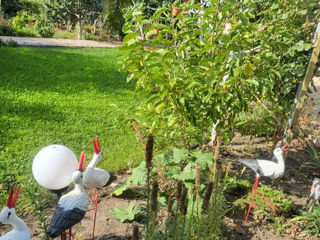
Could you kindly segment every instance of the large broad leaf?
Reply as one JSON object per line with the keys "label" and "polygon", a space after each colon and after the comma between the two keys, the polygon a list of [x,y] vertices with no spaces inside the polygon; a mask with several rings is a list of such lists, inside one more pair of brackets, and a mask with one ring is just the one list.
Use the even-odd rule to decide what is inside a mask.
{"label": "large broad leaf", "polygon": [[204,170],[209,169],[213,162],[213,153],[209,153],[209,154],[198,151],[194,153],[193,152],[193,156],[197,159],[195,161],[196,165],[198,165]]}
{"label": "large broad leaf", "polygon": [[172,163],[172,157],[166,154],[160,154],[155,156],[155,161],[162,167],[164,167],[171,164],[169,163]]}
{"label": "large broad leaf", "polygon": [[249,76],[253,71],[254,70],[254,66],[249,62],[247,62],[244,67],[244,72],[245,76]]}
{"label": "large broad leaf", "polygon": [[181,168],[177,166],[170,166],[165,173],[166,177],[169,179],[175,178],[176,180],[176,176],[179,176],[181,172]]}
{"label": "large broad leaf", "polygon": [[194,180],[195,178],[195,173],[196,171],[194,167],[194,163],[190,162],[187,165],[180,174],[177,174],[172,177],[172,178],[183,181]]}
{"label": "large broad leaf", "polygon": [[130,179],[133,183],[138,185],[141,186],[145,184],[147,179],[147,172],[146,165],[145,161],[142,161],[140,165],[132,170],[132,177],[131,175]]}
{"label": "large broad leaf", "polygon": [[188,150],[184,149],[182,149],[174,148],[173,151],[173,159],[175,163],[179,163],[186,160],[188,156]]}
{"label": "large broad leaf", "polygon": [[115,207],[115,208],[110,210],[109,213],[109,215],[123,223],[124,222],[129,221],[133,221],[137,215],[141,214],[141,209],[135,206],[136,201],[134,201],[130,203],[128,207]]}
{"label": "large broad leaf", "polygon": [[121,184],[115,189],[112,191],[110,195],[112,196],[115,195],[113,196],[118,196],[122,195],[124,191],[127,191],[125,190],[129,189],[131,181],[129,180],[126,181]]}

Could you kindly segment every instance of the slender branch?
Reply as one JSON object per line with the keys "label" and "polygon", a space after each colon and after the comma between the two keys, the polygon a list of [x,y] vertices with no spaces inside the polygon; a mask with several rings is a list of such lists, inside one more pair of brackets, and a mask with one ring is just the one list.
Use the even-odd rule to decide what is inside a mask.
{"label": "slender branch", "polygon": [[134,122],[133,120],[132,125],[141,143],[145,146],[146,144],[145,140],[140,130],[140,129],[135,121]]}

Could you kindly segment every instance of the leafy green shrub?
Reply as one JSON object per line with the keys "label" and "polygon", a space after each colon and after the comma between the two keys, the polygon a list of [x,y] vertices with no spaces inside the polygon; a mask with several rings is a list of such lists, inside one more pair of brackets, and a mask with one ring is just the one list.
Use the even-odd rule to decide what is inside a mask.
{"label": "leafy green shrub", "polygon": [[320,207],[316,206],[314,206],[314,208],[312,212],[310,213],[306,212],[302,212],[302,214],[301,216],[297,216],[290,221],[290,223],[295,224],[299,224],[297,225],[305,231],[309,237],[310,236],[320,237]]}
{"label": "leafy green shrub", "polygon": [[9,36],[13,35],[14,31],[10,20],[6,19],[1,15],[0,16],[0,35],[5,36]]}
{"label": "leafy green shrub", "polygon": [[14,31],[10,25],[0,25],[0,35],[5,36],[10,36],[14,35]]}
{"label": "leafy green shrub", "polygon": [[48,25],[50,26],[42,26],[37,28],[38,33],[42,36],[41,37],[49,38],[53,37],[54,33],[55,33],[54,29],[52,25]]}
{"label": "leafy green shrub", "polygon": [[0,47],[2,47],[6,46],[5,42],[1,39],[0,40]]}
{"label": "leafy green shrub", "polygon": [[3,41],[1,38],[0,40],[0,47],[6,47],[4,46],[11,47],[16,47],[18,46],[17,42],[11,39],[6,41]]}
{"label": "leafy green shrub", "polygon": [[34,37],[39,36],[39,35],[36,29],[35,28],[25,27],[21,27],[23,28],[18,28],[14,29],[14,33],[13,36],[28,37]]}
{"label": "leafy green shrub", "polygon": [[19,12],[18,12],[16,16],[13,19],[13,27],[17,29],[25,27],[25,26],[28,22],[28,13],[25,11],[21,11]]}
{"label": "leafy green shrub", "polygon": [[[131,177],[118,188],[113,191],[112,195],[120,195],[129,188],[132,182],[140,186],[144,186],[146,190],[147,204],[143,209],[145,213],[144,223],[145,227],[145,234],[144,239],[180,239],[220,239],[222,232],[222,218],[225,213],[226,206],[224,196],[224,178],[221,182],[218,174],[214,174],[210,172],[213,161],[213,155],[200,152],[192,152],[187,150],[174,148],[172,153],[156,155],[153,161],[153,146],[149,137],[146,146],[146,161],[142,162],[139,166],[133,169]],[[126,221],[130,211],[130,220],[133,220],[135,216],[134,205],[125,208],[112,210],[111,214],[121,221]],[[166,217],[164,226],[158,225],[157,213],[161,208],[166,210],[168,214]],[[212,181],[212,175],[215,176],[215,182]]]}
{"label": "leafy green shrub", "polygon": [[9,40],[8,40],[4,43],[6,43],[6,46],[11,47],[17,47],[18,46],[17,42],[11,39]]}
{"label": "leafy green shrub", "polygon": [[[187,147],[189,142],[193,140],[204,142],[213,123],[220,121],[216,129],[219,136],[226,141],[231,139],[237,129],[237,123],[243,121],[240,116],[248,111],[249,106],[254,102],[263,102],[267,109],[266,116],[259,125],[242,125],[241,133],[246,131],[243,127],[260,127],[259,134],[263,131],[265,126],[269,126],[268,134],[278,127],[286,118],[296,91],[299,81],[303,76],[310,54],[312,34],[315,28],[313,7],[317,1],[292,0],[286,1],[270,1],[256,0],[240,1],[233,0],[229,1],[211,1],[211,6],[206,6],[190,1],[179,5],[181,14],[174,16],[169,8],[159,8],[150,19],[138,7],[126,12],[126,21],[123,30],[126,35],[122,51],[124,57],[123,70],[129,72],[128,80],[137,79],[136,86],[147,94],[149,98],[148,103],[143,103],[136,111],[146,119],[143,123],[155,133],[167,139],[182,139]],[[277,119],[276,124],[270,119]]]}
{"label": "leafy green shrub", "polygon": [[309,142],[304,140],[305,144],[306,144],[306,148],[308,153],[318,166],[319,168],[320,166],[320,157],[315,147],[312,146]]}

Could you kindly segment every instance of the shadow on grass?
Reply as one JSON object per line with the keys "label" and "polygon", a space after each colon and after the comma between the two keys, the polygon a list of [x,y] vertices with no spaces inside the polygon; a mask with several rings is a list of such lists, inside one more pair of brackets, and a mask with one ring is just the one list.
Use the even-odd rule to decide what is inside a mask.
{"label": "shadow on grass", "polygon": [[44,103],[35,102],[31,103],[26,101],[20,100],[17,102],[14,98],[6,96],[0,96],[0,101],[2,105],[1,110],[2,108],[2,119],[0,124],[6,124],[10,125],[13,121],[9,119],[19,118],[22,119],[34,121],[39,120],[50,122],[63,122],[65,119],[64,113],[53,109],[52,106]]}
{"label": "shadow on grass", "polygon": [[64,93],[75,93],[90,89],[94,91],[103,93],[112,91],[116,93],[119,90],[134,90],[134,82],[126,83],[126,73],[117,71],[119,67],[119,51],[116,49],[90,49],[34,48],[4,48],[0,50],[0,81],[2,88],[9,88],[13,91],[25,90],[38,91],[46,91]]}

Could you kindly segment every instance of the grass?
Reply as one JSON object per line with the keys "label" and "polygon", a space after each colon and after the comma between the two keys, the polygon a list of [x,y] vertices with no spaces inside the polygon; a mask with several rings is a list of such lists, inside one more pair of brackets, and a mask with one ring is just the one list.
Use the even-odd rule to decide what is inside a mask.
{"label": "grass", "polygon": [[56,28],[55,31],[53,38],[71,39],[77,39],[77,30],[70,31],[62,30]]}
{"label": "grass", "polygon": [[99,166],[109,171],[116,171],[137,165],[143,157],[143,150],[133,131],[126,127],[124,123],[115,120],[115,115],[107,112],[111,109],[111,104],[117,104],[120,108],[127,109],[133,105],[138,104],[140,95],[134,91],[134,83],[126,84],[126,75],[118,71],[118,49],[77,49],[13,48],[0,48],[0,160],[0,182],[8,186],[13,181],[20,179],[23,183],[32,178],[31,169],[33,158],[40,149],[51,144],[61,144],[71,148],[78,157],[83,150],[87,153],[87,159],[91,159],[93,152],[92,141],[95,136],[99,136],[101,148],[105,154]]}

